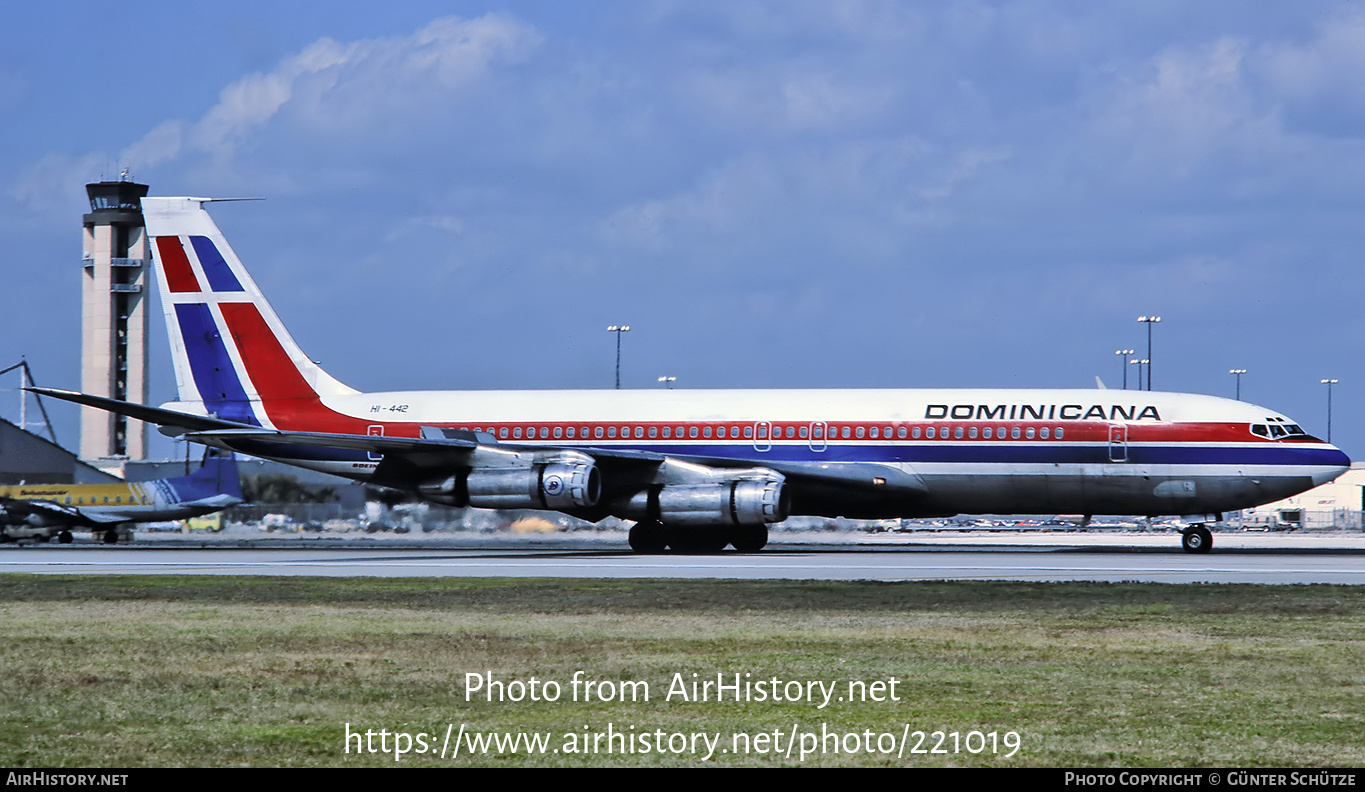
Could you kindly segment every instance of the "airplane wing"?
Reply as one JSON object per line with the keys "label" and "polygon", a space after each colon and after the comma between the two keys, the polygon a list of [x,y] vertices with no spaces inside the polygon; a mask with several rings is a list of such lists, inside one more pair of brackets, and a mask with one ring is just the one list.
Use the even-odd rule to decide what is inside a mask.
{"label": "airplane wing", "polygon": [[36,500],[23,500],[8,498],[0,498],[0,507],[7,515],[25,517],[33,515],[40,517],[50,525],[89,526],[126,522],[125,518],[112,515],[88,514],[74,507],[63,505],[52,501]]}

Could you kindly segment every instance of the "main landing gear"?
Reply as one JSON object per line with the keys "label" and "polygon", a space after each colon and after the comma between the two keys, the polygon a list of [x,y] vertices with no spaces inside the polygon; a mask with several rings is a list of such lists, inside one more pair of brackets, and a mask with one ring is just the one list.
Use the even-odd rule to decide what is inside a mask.
{"label": "main landing gear", "polygon": [[1188,553],[1207,553],[1211,550],[1213,542],[1212,535],[1203,523],[1193,523],[1182,534],[1182,548]]}
{"label": "main landing gear", "polygon": [[757,552],[766,545],[768,538],[767,525],[751,525],[724,527],[670,527],[656,521],[639,521],[631,528],[629,534],[629,544],[635,552],[643,554],[658,554],[670,549],[680,553],[714,553],[722,551],[728,544],[741,552]]}

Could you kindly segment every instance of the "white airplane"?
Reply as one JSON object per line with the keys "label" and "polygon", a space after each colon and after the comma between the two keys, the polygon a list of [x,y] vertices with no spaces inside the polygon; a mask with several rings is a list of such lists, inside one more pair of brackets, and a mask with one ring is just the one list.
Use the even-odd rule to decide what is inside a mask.
{"label": "white airplane", "polygon": [[55,538],[62,544],[73,542],[72,528],[86,528],[109,545],[118,542],[118,526],[132,523],[180,520],[212,513],[242,502],[238,468],[234,457],[213,452],[205,459],[201,468],[189,475],[136,483],[132,482],[76,485],[58,484],[0,486],[0,542],[31,540],[45,542]]}
{"label": "white airplane", "polygon": [[[611,515],[634,522],[629,542],[636,551],[759,550],[767,543],[768,526],[795,514],[884,519],[1018,513],[1211,516],[1284,498],[1335,478],[1349,467],[1348,457],[1274,410],[1212,396],[1121,390],[747,390],[359,392],[333,379],[301,351],[204,208],[207,198],[145,198],[142,202],[147,231],[153,237],[160,293],[173,350],[180,399],[158,409],[65,391],[33,390],[160,424],[167,434],[363,481],[410,490],[435,503],[490,508],[555,510],[595,521]],[[1202,521],[1182,533],[1186,551],[1206,552],[1213,539]]]}

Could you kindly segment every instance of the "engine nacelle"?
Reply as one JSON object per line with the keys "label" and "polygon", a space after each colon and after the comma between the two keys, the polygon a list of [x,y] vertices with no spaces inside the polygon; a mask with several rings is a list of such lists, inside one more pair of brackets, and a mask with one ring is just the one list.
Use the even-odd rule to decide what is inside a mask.
{"label": "engine nacelle", "polygon": [[785,492],[784,481],[779,479],[761,479],[705,484],[668,485],[656,490],[646,490],[635,494],[620,508],[621,516],[637,520],[656,519],[668,526],[716,526],[753,525],[779,522],[788,518],[790,502]]}
{"label": "engine nacelle", "polygon": [[40,528],[62,525],[64,521],[53,516],[41,513],[12,513],[0,508],[0,525],[26,526]]}
{"label": "engine nacelle", "polygon": [[571,454],[550,462],[523,467],[477,467],[462,476],[451,476],[441,481],[422,485],[418,491],[428,500],[449,505],[497,509],[535,509],[568,510],[595,507],[601,495],[601,476],[592,459],[585,455]]}

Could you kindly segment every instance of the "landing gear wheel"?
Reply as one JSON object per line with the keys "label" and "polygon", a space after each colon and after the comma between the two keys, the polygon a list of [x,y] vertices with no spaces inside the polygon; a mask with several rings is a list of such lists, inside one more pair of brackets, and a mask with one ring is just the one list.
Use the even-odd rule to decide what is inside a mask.
{"label": "landing gear wheel", "polygon": [[70,544],[73,540],[73,536],[69,530],[64,530],[58,534],[58,542],[62,544]]}
{"label": "landing gear wheel", "polygon": [[668,546],[668,532],[661,523],[654,521],[641,521],[632,526],[629,532],[629,543],[632,550],[637,553],[646,554],[655,554],[662,553]]}
{"label": "landing gear wheel", "polygon": [[737,551],[746,553],[757,552],[761,550],[766,546],[768,539],[768,529],[766,525],[747,525],[735,527],[730,530],[730,543]]}
{"label": "landing gear wheel", "polygon": [[118,543],[118,534],[117,530],[111,528],[106,531],[103,536],[103,543],[111,545]]}
{"label": "landing gear wheel", "polygon": [[675,528],[670,532],[669,547],[676,552],[689,553],[716,553],[722,551],[730,540],[728,532],[724,528],[704,527],[695,527],[691,528]]}
{"label": "landing gear wheel", "polygon": [[1213,542],[1211,532],[1201,524],[1194,524],[1182,533],[1182,547],[1186,552],[1202,554],[1210,552]]}

